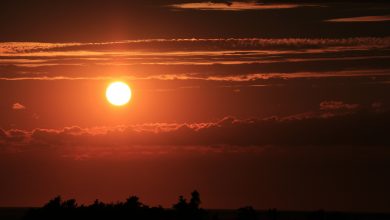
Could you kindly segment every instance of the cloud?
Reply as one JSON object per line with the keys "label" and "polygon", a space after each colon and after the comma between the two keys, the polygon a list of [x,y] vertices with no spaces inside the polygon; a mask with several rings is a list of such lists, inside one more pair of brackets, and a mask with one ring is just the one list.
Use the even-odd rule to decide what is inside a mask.
{"label": "cloud", "polygon": [[[5,56],[7,55],[18,54],[22,56],[50,56],[53,51],[53,56],[66,55],[62,52],[67,52],[71,55],[77,56],[86,55],[111,55],[123,51],[127,51],[129,55],[133,54],[138,56],[144,54],[138,54],[139,52],[146,51],[152,56],[157,55],[150,52],[167,51],[179,52],[188,51],[204,52],[207,51],[215,52],[236,49],[234,50],[274,49],[272,50],[286,49],[293,50],[307,48],[323,48],[332,47],[359,46],[360,48],[381,47],[389,47],[390,37],[356,37],[352,38],[280,38],[276,39],[268,38],[188,38],[156,39],[130,40],[110,42],[92,43],[52,43],[30,42],[4,42],[0,43],[0,55]],[[127,55],[121,53],[118,55]]]}
{"label": "cloud", "polygon": [[80,43],[53,43],[33,42],[1,42],[0,45],[0,54],[2,54],[13,53],[18,52],[37,51],[51,49],[66,47],[77,46],[83,45]]}
{"label": "cloud", "polygon": [[[269,86],[279,86],[285,84],[287,79],[310,79],[333,78],[347,78],[356,77],[363,81],[361,83],[374,83],[378,84],[382,83],[389,84],[388,78],[390,71],[390,69],[362,69],[360,70],[323,71],[319,72],[312,71],[308,72],[291,71],[289,72],[278,72],[256,73],[246,73],[244,70],[242,73],[230,72],[226,71],[222,73],[215,71],[212,73],[205,72],[201,74],[196,73],[188,74],[165,74],[161,75],[157,74],[156,75],[150,74],[149,76],[119,75],[107,77],[99,76],[90,76],[86,77],[68,76],[60,75],[56,76],[52,73],[51,76],[41,75],[21,76],[18,74],[13,74],[8,76],[0,77],[0,80],[7,81],[60,81],[87,80],[103,80],[103,81],[120,79],[132,81],[154,80],[161,81],[176,81],[180,80],[183,81],[187,80],[204,81],[243,83],[251,83],[250,86],[256,85]],[[367,82],[367,77],[377,77],[376,81],[368,80]],[[278,80],[277,85],[273,80]],[[164,89],[162,90],[166,91],[168,90]]]}
{"label": "cloud", "polygon": [[297,4],[285,3],[281,4],[275,3],[264,3],[237,1],[230,2],[221,3],[213,2],[204,2],[188,3],[176,4],[169,6],[176,9],[183,9],[206,10],[213,10],[232,11],[255,10],[260,10],[283,9],[289,9],[307,6],[319,6],[317,5]]}
{"label": "cloud", "polygon": [[341,101],[324,101],[320,103],[320,109],[323,110],[352,110],[357,108],[360,106],[357,104],[348,104]]}
{"label": "cloud", "polygon": [[[261,119],[257,118],[239,119],[232,117],[226,117],[218,121],[199,123],[159,123],[128,125],[109,127],[100,127],[82,128],[77,126],[60,129],[35,129],[31,131],[19,130],[0,130],[0,145],[5,149],[17,149],[21,151],[48,150],[63,151],[82,150],[94,152],[104,151],[108,152],[125,150],[129,148],[141,146],[159,147],[170,146],[183,147],[210,146],[229,146],[242,147],[265,146],[336,146],[340,145],[349,146],[388,146],[390,142],[387,132],[390,128],[390,113],[381,105],[382,111],[377,111],[378,105],[358,108],[356,104],[349,104],[339,101],[325,101],[320,104],[320,111],[304,113],[286,117],[274,117]],[[340,113],[340,109],[347,110]]]}
{"label": "cloud", "polygon": [[339,18],[326,20],[326,22],[381,22],[390,21],[390,15],[383,15],[381,16],[363,16],[357,17]]}
{"label": "cloud", "polygon": [[[137,79],[172,79],[174,75],[183,79],[197,79],[218,80],[226,76],[228,81],[231,77],[240,78],[253,78],[253,75],[284,74],[293,73],[299,77],[301,73],[310,73],[311,77],[324,76],[326,72],[336,75],[343,71],[350,75],[358,71],[372,71],[372,75],[377,74],[379,70],[386,70],[380,74],[389,74],[388,54],[390,42],[390,38],[351,38],[329,39],[297,38],[275,39],[249,38],[205,39],[200,38],[186,39],[155,39],[94,43],[53,44],[49,43],[0,43],[0,47],[8,52],[0,52],[0,64],[1,80],[26,80],[30,79],[53,80],[72,79],[76,80],[89,79],[106,79],[110,77],[125,77]],[[287,77],[294,77],[292,74]]]}
{"label": "cloud", "polygon": [[12,106],[12,109],[15,110],[23,110],[27,108],[23,105],[17,102],[18,103],[14,103]]}

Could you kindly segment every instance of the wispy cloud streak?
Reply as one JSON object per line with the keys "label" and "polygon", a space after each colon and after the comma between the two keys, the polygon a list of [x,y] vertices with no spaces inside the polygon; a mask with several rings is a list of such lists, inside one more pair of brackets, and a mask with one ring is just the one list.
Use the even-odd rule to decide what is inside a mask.
{"label": "wispy cloud streak", "polygon": [[357,71],[370,71],[374,74],[390,68],[387,61],[389,58],[390,38],[357,38],[335,39],[298,39],[294,38],[282,39],[265,39],[255,38],[235,39],[158,39],[95,43],[68,43],[64,44],[48,43],[0,43],[0,79],[9,80],[37,79],[41,80],[84,79],[102,79],[120,76],[136,79],[169,79],[176,78],[183,79],[232,80],[237,78],[244,79],[251,79],[258,74],[267,74],[294,73],[297,77],[310,72],[313,78],[324,73],[334,71],[333,75],[349,69],[351,77]]}
{"label": "wispy cloud streak", "polygon": [[390,15],[384,15],[382,16],[364,16],[356,17],[340,18],[325,20],[328,22],[381,22],[390,21]]}
{"label": "wispy cloud streak", "polygon": [[289,9],[301,7],[313,6],[317,6],[319,5],[300,4],[282,3],[284,4],[270,3],[245,2],[236,1],[232,1],[234,2],[225,3],[203,2],[188,3],[176,4],[169,6],[176,9],[182,9],[205,10],[211,10],[232,11],[255,10],[266,10],[285,9]]}
{"label": "wispy cloud streak", "polygon": [[214,51],[234,49],[236,50],[245,49],[251,50],[268,49],[273,49],[275,50],[286,49],[323,48],[334,47],[343,47],[352,46],[361,48],[386,47],[390,46],[390,37],[376,38],[364,37],[366,38],[341,38],[337,39],[305,38],[288,38],[276,39],[254,38],[226,38],[204,39],[200,38],[180,39],[158,39],[132,40],[112,42],[94,43],[49,43],[27,42],[6,42],[0,43],[0,55],[19,53],[28,53],[54,51],[93,51],[97,52],[108,51],[184,51],[205,51],[213,49]]}

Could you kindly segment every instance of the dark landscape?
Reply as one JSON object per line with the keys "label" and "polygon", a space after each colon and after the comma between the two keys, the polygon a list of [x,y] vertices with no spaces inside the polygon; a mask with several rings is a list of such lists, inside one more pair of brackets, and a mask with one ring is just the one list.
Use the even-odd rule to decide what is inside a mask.
{"label": "dark landscape", "polygon": [[251,206],[242,207],[236,210],[210,210],[200,208],[201,200],[199,192],[193,191],[188,202],[184,196],[180,196],[177,203],[173,204],[171,208],[163,208],[162,206],[152,207],[142,203],[137,196],[130,196],[123,202],[105,203],[96,199],[91,205],[78,205],[75,199],[64,200],[59,196],[52,199],[42,207],[38,208],[0,208],[0,217],[5,220],[24,219],[40,219],[44,220],[55,219],[146,219],[177,220],[194,219],[215,220],[219,219],[224,220],[253,220],[257,219],[272,220],[290,220],[294,219],[299,220],[323,220],[327,219],[332,220],[385,220],[390,219],[390,214],[382,213],[351,213],[320,210],[314,211],[281,211],[276,209],[262,210],[256,210]]}

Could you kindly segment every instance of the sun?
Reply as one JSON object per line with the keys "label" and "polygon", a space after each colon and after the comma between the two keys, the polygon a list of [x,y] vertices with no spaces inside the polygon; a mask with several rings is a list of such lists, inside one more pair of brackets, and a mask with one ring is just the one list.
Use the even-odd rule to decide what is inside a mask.
{"label": "sun", "polygon": [[109,84],[106,90],[106,97],[109,102],[113,105],[118,106],[122,106],[126,104],[130,101],[132,93],[130,88],[126,83],[119,81],[117,81]]}

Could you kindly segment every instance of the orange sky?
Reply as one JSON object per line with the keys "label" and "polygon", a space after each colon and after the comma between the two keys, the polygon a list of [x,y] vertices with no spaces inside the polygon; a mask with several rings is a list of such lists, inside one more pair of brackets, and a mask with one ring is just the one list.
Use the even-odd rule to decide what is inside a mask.
{"label": "orange sky", "polygon": [[[0,170],[0,206],[37,206],[57,195],[75,198],[81,203],[88,203],[97,198],[107,202],[122,200],[131,194],[138,195],[146,204],[170,207],[180,194],[186,194],[195,189],[200,191],[206,208],[237,208],[246,204],[261,209],[369,211],[390,211],[387,205],[390,161],[389,138],[390,68],[389,56],[390,38],[388,26],[389,4],[383,1],[356,3],[346,1],[338,4],[321,1],[261,4],[254,2],[213,3],[182,1],[158,1],[151,3],[116,0],[92,5],[73,1],[58,1],[55,6],[51,1],[36,0],[23,4],[18,1],[0,2]],[[132,100],[123,107],[112,106],[106,99],[105,92],[110,82],[125,81],[132,89]],[[358,18],[370,18],[368,22]],[[60,17],[57,7],[62,8]]]}

